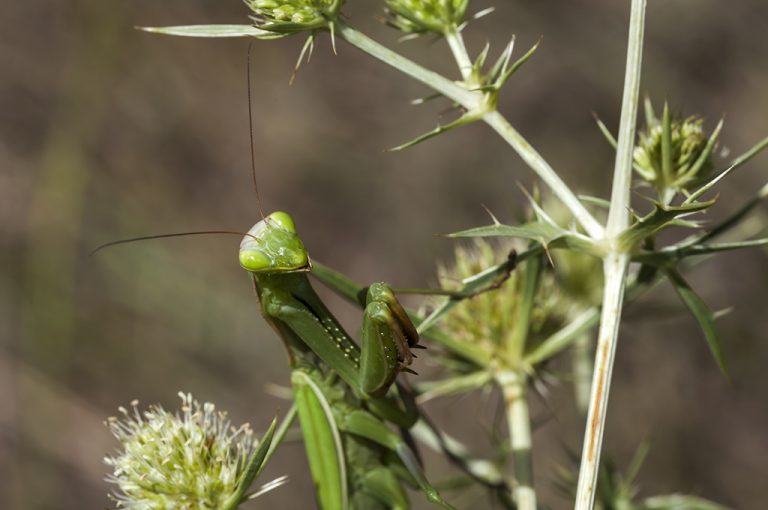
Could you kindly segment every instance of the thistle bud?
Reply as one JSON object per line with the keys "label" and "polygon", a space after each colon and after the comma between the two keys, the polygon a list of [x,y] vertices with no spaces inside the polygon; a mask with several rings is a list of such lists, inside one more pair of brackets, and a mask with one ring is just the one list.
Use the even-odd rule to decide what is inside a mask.
{"label": "thistle bud", "polygon": [[268,31],[286,35],[304,31],[312,31],[329,27],[338,16],[344,0],[244,0],[254,14],[253,19],[256,27]]}
{"label": "thistle bud", "polygon": [[469,0],[387,0],[386,4],[390,17],[389,24],[402,31],[409,33],[420,33],[431,32],[442,34],[455,30],[463,21]]}
{"label": "thistle bud", "polygon": [[107,480],[118,487],[111,496],[116,501],[118,508],[137,510],[162,510],[176,508],[215,509],[234,508],[233,503],[239,503],[236,494],[243,494],[240,485],[247,478],[244,474],[249,466],[249,461],[258,444],[248,424],[232,427],[225,413],[216,411],[213,403],[200,404],[188,394],[179,393],[182,402],[181,413],[171,414],[159,406],[152,406],[142,413],[138,410],[138,401],[133,401],[130,410],[120,407],[122,418],[110,417],[106,424],[123,448],[113,456],[107,456],[103,461],[114,470]]}
{"label": "thistle bud", "polygon": [[[686,118],[670,118],[668,109],[665,104],[664,117],[660,120],[650,115],[645,130],[639,134],[639,140],[634,152],[634,162],[636,171],[662,194],[668,189],[676,192],[685,190],[699,183],[711,170],[713,166],[710,157],[719,132],[720,125],[708,138],[703,128],[703,119],[693,116]],[[668,139],[669,147],[665,149],[665,138]]]}

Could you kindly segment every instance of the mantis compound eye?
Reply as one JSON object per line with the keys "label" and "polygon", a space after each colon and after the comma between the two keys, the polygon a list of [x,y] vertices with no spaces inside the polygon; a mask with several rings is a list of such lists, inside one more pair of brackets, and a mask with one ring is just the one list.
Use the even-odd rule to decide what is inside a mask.
{"label": "mantis compound eye", "polygon": [[269,215],[266,220],[267,222],[276,226],[288,232],[295,234],[296,230],[295,224],[293,219],[288,213],[277,211]]}

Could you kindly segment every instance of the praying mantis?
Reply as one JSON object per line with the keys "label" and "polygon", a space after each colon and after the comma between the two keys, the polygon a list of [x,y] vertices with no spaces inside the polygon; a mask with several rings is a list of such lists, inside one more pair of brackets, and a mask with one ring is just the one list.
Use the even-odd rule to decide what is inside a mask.
{"label": "praying mantis", "polygon": [[372,284],[367,291],[360,346],[350,337],[316,294],[307,277],[311,263],[291,216],[283,212],[275,212],[255,224],[243,238],[239,253],[240,265],[251,274],[264,317],[285,343],[291,368],[291,383],[319,505],[323,509],[408,509],[410,505],[400,481],[417,485],[430,501],[446,509],[452,508],[428,482],[411,448],[401,436],[388,427],[387,421],[406,430],[416,422],[418,413],[403,390],[393,384],[397,374],[406,369],[414,357],[410,350],[418,346],[418,335],[415,327],[389,287],[384,284]]}

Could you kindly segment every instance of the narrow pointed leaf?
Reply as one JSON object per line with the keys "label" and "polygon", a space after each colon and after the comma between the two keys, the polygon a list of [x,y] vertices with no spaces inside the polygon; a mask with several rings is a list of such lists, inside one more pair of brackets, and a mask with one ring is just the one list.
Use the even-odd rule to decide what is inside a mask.
{"label": "narrow pointed leaf", "polygon": [[683,205],[691,204],[695,202],[702,196],[709,191],[725,177],[730,173],[737,167],[732,165],[719,174],[714,177],[709,181],[703,185],[697,190],[686,198],[686,199],[683,203]]}
{"label": "narrow pointed leaf", "polygon": [[541,41],[539,40],[520,58],[507,69],[505,71],[496,81],[495,84],[496,88],[501,88],[516,71],[531,58],[537,49]]}
{"label": "narrow pointed leaf", "polygon": [[389,149],[391,151],[399,151],[416,145],[450,130],[473,122],[480,119],[477,115],[464,114],[456,120],[444,125],[439,125],[433,130],[417,137],[410,141],[396,147]]}
{"label": "narrow pointed leaf", "polygon": [[490,79],[491,82],[495,82],[504,71],[510,60],[514,47],[516,37],[513,35],[510,41],[500,55],[489,72]]}
{"label": "narrow pointed leaf", "polygon": [[659,123],[654,110],[652,103],[649,97],[646,96],[644,100],[644,110],[646,125],[649,128]]}
{"label": "narrow pointed leaf", "polygon": [[[685,172],[684,178],[688,176],[695,176],[707,161],[712,153],[717,142],[717,139],[722,129],[724,123],[724,119],[721,119],[712,133],[704,149],[697,159],[693,166]],[[732,164],[729,170],[733,170],[736,167]]]}
{"label": "narrow pointed leaf", "polygon": [[591,308],[580,314],[565,326],[556,332],[536,346],[529,352],[524,357],[525,362],[532,366],[544,361],[554,356],[569,346],[580,336],[596,325],[599,319],[599,308]]}
{"label": "narrow pointed leaf", "polygon": [[662,138],[661,143],[662,165],[662,172],[665,188],[670,186],[673,182],[672,170],[673,164],[671,126],[671,122],[668,104],[665,101],[664,106],[662,120]]}
{"label": "narrow pointed leaf", "polygon": [[484,387],[494,378],[491,372],[483,370],[464,375],[456,376],[433,382],[426,382],[418,385],[419,393],[418,402],[423,403],[429,400],[436,398],[470,392]]}
{"label": "narrow pointed leaf", "polygon": [[262,471],[267,459],[267,455],[272,445],[272,441],[276,429],[277,419],[275,418],[272,422],[267,430],[260,440],[257,450],[252,455],[248,469],[243,476],[242,485],[246,491],[258,474]]}
{"label": "narrow pointed leaf", "polygon": [[167,35],[202,38],[222,38],[245,37],[254,37],[262,39],[274,39],[283,37],[284,35],[260,29],[250,25],[220,24],[214,25],[195,25],[152,27],[136,27],[143,31]]}
{"label": "narrow pointed leaf", "polygon": [[592,205],[604,209],[609,209],[610,205],[609,201],[602,198],[586,195],[581,194],[577,196],[581,202],[588,205]]}
{"label": "narrow pointed leaf", "polygon": [[247,499],[246,492],[266,463],[267,458],[267,454],[270,449],[277,422],[276,417],[262,438],[261,438],[257,448],[251,455],[248,461],[248,465],[240,478],[236,492],[231,495],[222,505],[222,510],[231,510]]}
{"label": "narrow pointed leaf", "polygon": [[691,226],[691,224],[683,224],[679,223],[681,218],[706,209],[713,205],[716,201],[712,200],[710,201],[685,203],[680,206],[667,206],[657,202],[653,211],[635,223],[620,235],[619,240],[621,246],[628,250],[632,249],[645,239],[655,234],[664,228],[676,224],[680,226]]}
{"label": "narrow pointed leaf", "polygon": [[595,113],[594,117],[599,129],[610,145],[615,149],[617,149],[618,143],[616,139],[607,127]]}
{"label": "narrow pointed leaf", "polygon": [[688,308],[698,322],[704,334],[710,349],[722,373],[728,378],[728,373],[720,340],[717,332],[713,313],[706,304],[693,290],[683,278],[679,272],[673,269],[668,269],[664,271],[683,302]]}
{"label": "narrow pointed leaf", "polygon": [[672,266],[685,258],[693,256],[700,256],[723,252],[763,246],[768,246],[768,238],[763,238],[744,241],[727,243],[719,243],[697,244],[681,246],[674,246],[653,252],[639,254],[633,257],[633,261],[640,262],[657,266]]}
{"label": "narrow pointed leaf", "polygon": [[731,162],[731,166],[736,167],[740,166],[748,161],[758,154],[768,146],[768,136],[744,153],[736,158]]}
{"label": "narrow pointed leaf", "polygon": [[728,507],[694,496],[678,494],[667,495],[651,497],[644,500],[638,510],[729,510]]}

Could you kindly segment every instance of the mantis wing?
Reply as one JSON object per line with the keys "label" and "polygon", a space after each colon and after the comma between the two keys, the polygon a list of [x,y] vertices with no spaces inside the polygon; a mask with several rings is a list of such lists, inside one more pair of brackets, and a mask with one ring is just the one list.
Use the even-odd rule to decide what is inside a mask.
{"label": "mantis wing", "polygon": [[293,389],[306,451],[320,507],[325,510],[348,510],[348,495],[346,465],[341,437],[329,404],[321,390],[308,374],[300,370],[294,370],[291,377]]}

